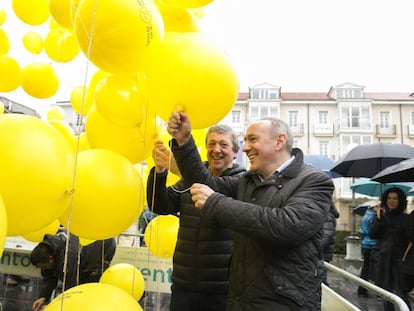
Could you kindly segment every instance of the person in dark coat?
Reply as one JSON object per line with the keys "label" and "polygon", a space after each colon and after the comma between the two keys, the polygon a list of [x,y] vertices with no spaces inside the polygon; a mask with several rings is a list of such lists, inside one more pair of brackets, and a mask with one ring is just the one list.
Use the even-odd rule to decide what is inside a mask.
{"label": "person in dark coat", "polygon": [[[228,276],[228,270],[233,241],[233,232],[219,223],[215,218],[204,214],[194,206],[189,192],[185,188],[182,180],[172,186],[166,187],[167,168],[171,168],[178,174],[174,164],[171,160],[169,150],[160,142],[156,142],[153,152],[155,167],[151,169],[147,184],[147,198],[149,208],[158,214],[179,214],[180,223],[177,242],[173,258],[172,285],[172,292],[170,304],[170,310],[185,311],[220,311],[225,310],[229,285]],[[234,162],[239,148],[239,141],[234,131],[226,125],[215,125],[208,129],[205,141],[208,161],[204,163],[204,167],[212,176],[237,176],[246,170]]]}
{"label": "person in dark coat", "polygon": [[[30,257],[31,263],[38,268],[40,268],[43,279],[42,287],[37,299],[34,302],[32,307],[33,311],[41,310],[50,299],[54,290],[57,289],[59,281],[63,282],[64,291],[77,285],[89,282],[97,282],[103,272],[109,265],[115,252],[116,242],[114,238],[96,241],[83,247],[80,252],[79,238],[72,234],[67,235],[64,230],[54,235],[50,234],[46,234],[43,239],[32,251]],[[65,258],[67,238],[68,240],[68,245],[67,262],[65,267]],[[80,257],[80,263],[78,266],[78,254]],[[102,246],[104,246],[104,252],[102,252]],[[78,269],[79,271],[79,280],[78,277]]]}
{"label": "person in dark coat", "polygon": [[[408,235],[409,215],[405,212],[407,205],[406,194],[399,188],[389,188],[381,195],[381,205],[374,208],[376,212],[376,217],[370,228],[369,233],[370,237],[377,240],[377,244],[376,248],[378,253],[376,255],[378,260],[376,268],[376,284],[389,291],[393,292],[398,295],[410,306],[408,297],[408,293],[411,289],[411,284],[410,279],[402,270],[402,259],[407,246],[409,242]],[[393,304],[388,301],[384,301],[384,311],[395,310]]]}
{"label": "person in dark coat", "polygon": [[[323,248],[323,260],[327,262],[331,262],[333,258],[334,251],[336,238],[336,231],[337,219],[340,215],[333,200],[330,209],[323,227],[323,242],[322,240]],[[327,272],[325,267],[322,282],[328,286],[329,284],[327,278]]]}
{"label": "person in dark coat", "polygon": [[230,286],[227,305],[227,310],[298,310],[315,311],[321,309],[321,285],[323,270],[323,255],[322,248],[323,226],[332,201],[333,183],[327,174],[303,162],[303,152],[297,148],[292,148],[293,136],[287,124],[280,119],[268,118],[253,122],[247,129],[242,148],[250,162],[250,170],[238,177],[226,176],[211,176],[201,161],[191,133],[190,119],[184,112],[173,112],[170,116],[167,129],[173,138],[172,143],[172,150],[183,178],[185,187],[189,187],[195,206],[201,210],[202,214],[214,218],[222,225],[234,230],[234,240],[230,270]]}

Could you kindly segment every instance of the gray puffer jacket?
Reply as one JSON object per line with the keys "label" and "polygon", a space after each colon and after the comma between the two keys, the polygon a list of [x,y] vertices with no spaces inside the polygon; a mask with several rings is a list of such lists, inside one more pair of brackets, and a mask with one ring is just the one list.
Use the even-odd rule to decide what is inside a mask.
{"label": "gray puffer jacket", "polygon": [[[233,242],[233,231],[221,225],[215,218],[203,214],[199,209],[195,208],[189,192],[185,190],[182,180],[170,187],[165,187],[167,172],[159,174],[154,174],[155,170],[152,168],[149,175],[147,185],[147,195],[148,205],[157,214],[179,214],[180,223],[177,242],[173,258],[172,284],[189,291],[207,293],[227,294],[229,286],[228,275],[229,264]],[[222,176],[236,176],[246,171],[236,163],[231,168],[225,171]],[[202,166],[207,170],[207,161]],[[155,195],[152,194],[155,188]]]}
{"label": "gray puffer jacket", "polygon": [[309,311],[320,310],[322,266],[322,246],[323,226],[332,200],[333,184],[327,174],[303,163],[303,152],[297,149],[292,150],[295,158],[291,164],[280,173],[275,173],[272,179],[262,181],[258,175],[248,172],[238,178],[226,177],[212,177],[201,163],[194,141],[190,141],[182,146],[178,146],[174,140],[172,150],[187,187],[195,182],[207,184],[216,191],[206,201],[203,212],[210,217],[214,217],[221,224],[235,231],[232,258],[230,270],[230,286],[227,310],[305,310]]}

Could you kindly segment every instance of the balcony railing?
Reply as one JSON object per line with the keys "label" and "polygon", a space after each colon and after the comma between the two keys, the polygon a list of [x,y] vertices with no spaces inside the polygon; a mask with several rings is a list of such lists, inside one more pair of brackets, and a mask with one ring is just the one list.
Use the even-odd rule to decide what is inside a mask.
{"label": "balcony railing", "polygon": [[392,124],[387,127],[383,127],[378,124],[376,126],[376,136],[379,137],[396,137],[397,133],[395,124]]}
{"label": "balcony railing", "polygon": [[304,126],[303,123],[301,123],[296,126],[290,126],[293,136],[303,136],[304,134],[304,129],[303,131]]}

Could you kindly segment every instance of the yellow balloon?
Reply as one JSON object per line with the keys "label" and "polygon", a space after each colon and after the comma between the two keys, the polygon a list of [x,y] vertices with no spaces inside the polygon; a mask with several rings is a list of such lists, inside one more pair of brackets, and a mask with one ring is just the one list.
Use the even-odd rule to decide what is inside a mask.
{"label": "yellow balloon", "polygon": [[198,20],[191,10],[188,9],[176,7],[167,6],[163,5],[158,5],[159,9],[164,21],[164,28],[165,32],[199,32],[200,28],[198,24]]}
{"label": "yellow balloon", "polygon": [[78,114],[82,116],[86,116],[91,108],[94,102],[94,98],[93,93],[89,88],[82,85],[81,85],[74,87],[71,93],[70,98],[72,107]]}
{"label": "yellow balloon", "polygon": [[57,219],[53,221],[53,222],[46,226],[36,231],[25,234],[22,236],[27,240],[33,242],[39,242],[43,241],[44,235],[47,234],[56,234],[59,228],[60,224],[58,220]]}
{"label": "yellow balloon", "polygon": [[177,239],[179,225],[179,221],[178,217],[171,215],[160,215],[151,220],[148,224],[145,230],[144,235],[144,240],[150,252],[154,255],[158,257],[165,258],[170,258],[173,256]]}
{"label": "yellow balloon", "polygon": [[79,44],[81,49],[91,62],[101,69],[108,72],[115,73],[134,73],[140,71],[143,67],[147,54],[151,53],[151,48],[163,38],[163,24],[162,19],[154,3],[150,0],[128,0],[106,1],[84,0],[79,3],[76,13],[74,27]]}
{"label": "yellow balloon", "polygon": [[2,9],[0,9],[0,26],[3,25],[7,17],[6,12]]}
{"label": "yellow balloon", "polygon": [[121,127],[103,117],[96,109],[91,109],[86,119],[85,130],[89,143],[92,148],[102,148],[111,150],[119,153],[125,156],[133,163],[143,162],[151,154],[155,138],[156,138],[158,129],[155,122],[155,118],[151,113],[146,113],[146,119],[144,119],[144,123],[137,127]]}
{"label": "yellow balloon", "polygon": [[111,75],[107,72],[102,70],[97,70],[93,75],[89,83],[89,84],[88,88],[93,92],[94,92],[97,85],[104,77]]}
{"label": "yellow balloon", "polygon": [[6,54],[9,52],[10,46],[9,39],[5,31],[1,28],[0,29],[0,54]]}
{"label": "yellow balloon", "polygon": [[73,32],[64,28],[57,28],[50,31],[45,38],[44,47],[46,54],[53,60],[57,62],[63,62],[61,63],[72,61],[76,57],[80,50],[80,48],[76,38]]}
{"label": "yellow balloon", "polygon": [[198,19],[200,19],[204,17],[205,15],[205,11],[203,7],[198,7],[200,8],[194,8],[190,9]]}
{"label": "yellow balloon", "polygon": [[229,113],[238,96],[238,81],[236,73],[228,58],[224,52],[208,40],[200,33],[170,33],[158,47],[149,60],[147,71],[147,85],[150,107],[167,123],[171,112],[177,110],[184,111],[190,116],[193,128],[205,128],[217,123]]}
{"label": "yellow balloon", "polygon": [[28,94],[36,98],[48,98],[54,95],[58,91],[59,85],[59,79],[52,65],[48,63],[42,62],[37,62],[29,64],[22,69],[22,76],[21,85],[24,91]]}
{"label": "yellow balloon", "polygon": [[83,132],[79,134],[77,138],[79,141],[78,148],[78,152],[86,150],[91,148],[89,142],[88,143],[87,137],[85,132]]}
{"label": "yellow balloon", "polygon": [[95,102],[96,108],[101,115],[112,122],[120,126],[139,127],[143,121],[145,110],[145,106],[146,102],[144,93],[142,88],[138,85],[138,81],[125,76],[115,75],[111,75],[102,79],[97,85],[95,89]]}
{"label": "yellow balloon", "polygon": [[143,209],[143,196],[141,195],[142,181],[140,176],[132,164],[123,156],[118,153],[109,150],[101,149],[89,149],[79,153],[77,159],[77,167],[72,205],[72,210],[68,209],[61,215],[59,219],[62,225],[67,228],[70,222],[70,230],[73,234],[88,239],[101,240],[116,236],[127,229],[133,222],[137,220]]}
{"label": "yellow balloon", "polygon": [[159,0],[162,2],[166,5],[173,6],[173,7],[190,8],[197,8],[205,6],[210,3],[214,1],[212,0]]}
{"label": "yellow balloon", "polygon": [[3,252],[7,234],[7,219],[6,210],[3,200],[0,194],[0,257],[1,257]]}
{"label": "yellow balloon", "polygon": [[62,107],[58,106],[52,106],[47,112],[47,120],[64,120],[64,111]]}
{"label": "yellow balloon", "polygon": [[70,125],[64,121],[56,119],[48,119],[48,123],[58,131],[67,140],[71,147],[72,148],[72,152],[75,153],[76,149],[76,139],[74,131]]}
{"label": "yellow balloon", "polygon": [[67,192],[71,187],[73,168],[73,157],[71,147],[62,135],[45,122],[32,116],[17,114],[2,114],[0,118],[0,133],[7,133],[7,135],[0,135],[0,172],[0,189],[7,210],[8,224],[8,235],[21,235],[41,229],[54,221],[68,207],[69,199]]}
{"label": "yellow balloon", "polygon": [[95,242],[97,240],[84,239],[86,238],[79,237],[79,241],[80,245],[85,246],[86,246]]}
{"label": "yellow balloon", "polygon": [[110,266],[109,268],[104,271],[99,281],[101,283],[110,284],[122,289],[133,297],[136,301],[140,300],[144,292],[145,282],[141,271],[132,265],[127,263],[119,263]]}
{"label": "yellow balloon", "polygon": [[60,26],[70,29],[73,28],[73,20],[76,9],[78,4],[81,0],[49,0],[49,6],[50,12],[52,16]]}
{"label": "yellow balloon", "polygon": [[8,55],[0,54],[0,92],[8,92],[12,91],[16,89],[20,86],[21,82],[21,71],[20,66],[16,60]]}
{"label": "yellow balloon", "polygon": [[23,44],[28,51],[34,54],[38,54],[42,51],[43,47],[43,40],[41,36],[36,32],[32,31],[28,31],[24,36],[23,39]]}
{"label": "yellow balloon", "polygon": [[40,25],[46,22],[50,16],[49,7],[49,0],[12,0],[12,7],[17,17],[21,19],[25,23],[31,25]]}
{"label": "yellow balloon", "polygon": [[138,302],[130,295],[124,291],[124,290],[112,285],[103,283],[87,283],[73,287],[67,290],[58,296],[47,305],[44,311],[61,311],[62,309],[66,311],[76,311],[80,310],[97,311],[113,310],[132,311],[142,311],[142,309]]}

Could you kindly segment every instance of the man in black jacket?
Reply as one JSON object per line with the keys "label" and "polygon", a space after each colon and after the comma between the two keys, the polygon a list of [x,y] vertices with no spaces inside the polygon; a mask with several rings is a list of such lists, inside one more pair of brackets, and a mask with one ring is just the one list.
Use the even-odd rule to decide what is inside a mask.
{"label": "man in black jacket", "polygon": [[[98,281],[102,273],[109,265],[114,255],[116,247],[116,243],[115,239],[100,240],[83,247],[79,247],[79,239],[74,235],[70,234],[68,238],[66,232],[62,231],[54,235],[46,234],[43,240],[32,250],[30,258],[33,265],[41,269],[41,274],[43,278],[43,285],[37,300],[34,302],[32,307],[33,311],[42,310],[43,306],[50,300],[52,293],[58,286],[59,281],[63,282],[63,288],[66,290],[79,284]],[[66,267],[65,264],[65,254],[67,239],[68,239],[68,249]],[[105,249],[102,253],[102,245]],[[80,265],[77,264],[80,259]]]}
{"label": "man in black jacket", "polygon": [[189,187],[194,205],[202,211],[202,215],[213,218],[222,225],[235,231],[230,271],[230,282],[227,306],[227,310],[250,310],[319,311],[321,307],[321,283],[323,271],[322,252],[323,227],[332,199],[334,187],[331,179],[324,172],[303,163],[303,152],[297,148],[292,148],[293,136],[287,124],[280,119],[268,118],[254,122],[247,128],[242,149],[250,161],[250,170],[238,177],[225,176],[219,177],[211,176],[202,164],[192,138],[190,121],[187,115],[181,112],[173,112],[169,119],[167,130],[173,137],[172,150],[184,182],[184,187]]}
{"label": "man in black jacket", "polygon": [[[185,311],[220,311],[225,310],[228,290],[228,270],[233,240],[233,231],[222,226],[213,218],[202,214],[200,210],[194,207],[190,194],[183,186],[182,180],[170,187],[166,187],[167,168],[171,168],[169,150],[160,142],[156,142],[153,154],[155,166],[150,172],[147,184],[147,192],[148,206],[157,214],[179,214],[180,222],[178,237],[173,260],[172,285],[172,292],[170,304],[170,310]],[[207,158],[208,162],[203,164],[212,176],[237,176],[246,170],[234,163],[239,147],[238,137],[230,127],[223,125],[216,125],[208,129],[206,137]]]}

